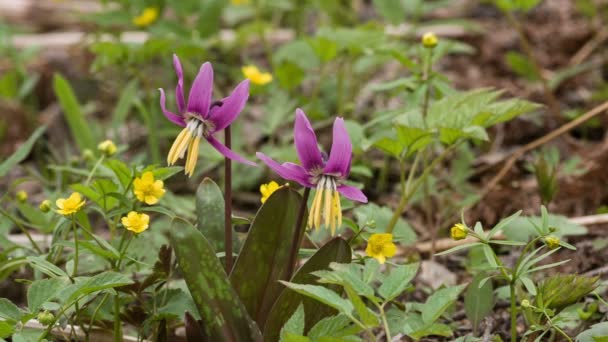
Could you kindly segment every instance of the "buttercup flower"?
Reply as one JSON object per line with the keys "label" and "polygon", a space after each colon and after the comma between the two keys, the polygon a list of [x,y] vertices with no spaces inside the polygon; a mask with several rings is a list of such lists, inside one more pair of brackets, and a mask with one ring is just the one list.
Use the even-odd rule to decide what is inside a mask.
{"label": "buttercup flower", "polygon": [[383,264],[386,260],[386,259],[394,256],[396,252],[396,245],[392,241],[392,234],[388,233],[377,233],[370,236],[365,252],[367,256],[375,258],[379,263]]}
{"label": "buttercup flower", "polygon": [[126,229],[138,234],[148,229],[149,225],[149,215],[142,213],[138,213],[134,211],[130,211],[126,217],[122,217],[121,221],[123,225]]}
{"label": "buttercup flower", "polygon": [[560,240],[558,237],[554,236],[547,236],[545,239],[545,243],[549,249],[554,249],[560,246]]}
{"label": "buttercup flower", "polygon": [[305,187],[317,188],[310,211],[308,223],[309,228],[314,227],[318,229],[321,224],[321,219],[323,215],[325,227],[330,228],[333,235],[337,226],[341,226],[342,218],[340,199],[340,194],[351,200],[366,203],[368,198],[360,190],[355,187],[344,184],[350,172],[352,153],[352,145],[342,118],[335,118],[333,129],[333,141],[329,158],[324,158],[318,147],[316,136],[308,119],[302,109],[297,109],[294,130],[294,139],[301,166],[293,163],[286,163],[280,164],[264,154],[258,151],[257,156],[280,176],[288,180],[294,181]]}
{"label": "buttercup flower", "polygon": [[145,27],[150,25],[156,21],[159,15],[159,9],[155,7],[148,7],[143,10],[141,14],[133,18],[132,23],[133,21],[133,24],[139,27]]}
{"label": "buttercup flower", "polygon": [[81,196],[79,192],[73,192],[67,199],[61,198],[56,200],[56,206],[59,208],[55,211],[62,215],[67,216],[71,215],[77,212],[84,206],[85,202]]}
{"label": "buttercup flower", "polygon": [[243,75],[253,83],[259,85],[264,85],[271,82],[273,78],[271,74],[266,72],[261,72],[257,67],[252,65],[242,67],[242,71]]}
{"label": "buttercup flower", "polygon": [[111,156],[116,153],[117,149],[117,148],[113,141],[109,140],[106,140],[98,144],[98,150],[105,154],[107,156]]}
{"label": "buttercup flower", "polygon": [[262,196],[261,199],[261,203],[265,203],[265,202],[274,192],[282,187],[277,183],[274,181],[268,182],[270,183],[260,185],[260,189],[259,189]]}
{"label": "buttercup flower", "polygon": [[26,191],[21,190],[16,193],[16,198],[19,202],[23,203],[27,201],[28,197],[28,195]]}
{"label": "buttercup flower", "polygon": [[429,48],[433,48],[437,45],[438,41],[438,39],[436,35],[432,32],[427,32],[429,33],[425,33],[422,38],[422,43],[424,47]]}
{"label": "buttercup flower", "polygon": [[198,157],[199,143],[202,138],[206,140],[219,152],[227,158],[249,165],[256,165],[231,151],[212,135],[229,126],[237,117],[247,101],[249,94],[249,80],[242,81],[229,96],[219,101],[211,102],[213,83],[213,70],[211,64],[207,62],[202,65],[191,87],[187,104],[184,97],[183,76],[182,66],[178,58],[175,54],[172,61],[178,78],[176,89],[177,108],[180,113],[176,114],[167,110],[165,104],[165,94],[163,89],[159,89],[160,93],[160,105],[165,116],[174,123],[180,126],[185,127],[177,137],[170,150],[167,159],[167,164],[172,165],[179,159],[183,158],[188,151],[185,167],[185,173],[192,176]]}
{"label": "buttercup flower", "polygon": [[458,223],[453,226],[450,230],[450,234],[452,239],[455,240],[461,240],[467,237],[468,233],[468,230],[466,226],[460,223]]}
{"label": "buttercup flower", "polygon": [[156,204],[159,200],[165,193],[163,180],[155,180],[152,172],[148,171],[143,173],[141,177],[134,180],[133,185],[134,189],[133,190],[135,195],[139,201],[144,202],[149,205]]}

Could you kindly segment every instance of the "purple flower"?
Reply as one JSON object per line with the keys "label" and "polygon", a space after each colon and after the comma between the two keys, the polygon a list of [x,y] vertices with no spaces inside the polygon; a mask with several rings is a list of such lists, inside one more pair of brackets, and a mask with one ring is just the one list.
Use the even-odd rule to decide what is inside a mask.
{"label": "purple flower", "polygon": [[242,81],[229,96],[221,100],[212,102],[213,80],[213,70],[210,62],[205,62],[201,67],[192,85],[188,98],[187,105],[184,97],[183,74],[182,66],[177,56],[173,54],[173,63],[178,79],[178,83],[175,90],[178,110],[178,115],[168,110],[165,105],[166,99],[164,90],[160,87],[160,105],[165,116],[174,123],[180,126],[185,127],[177,137],[172,146],[167,158],[167,163],[172,166],[177,160],[183,158],[188,151],[185,167],[185,173],[192,176],[197,161],[199,145],[201,138],[205,139],[219,152],[227,158],[249,165],[257,165],[245,159],[228,148],[212,135],[226,128],[234,121],[244,107],[249,95],[249,80]]}
{"label": "purple flower", "polygon": [[350,172],[352,156],[352,145],[342,118],[336,118],[333,127],[333,140],[331,150],[328,158],[324,159],[322,154],[318,147],[316,136],[308,119],[302,109],[297,109],[294,130],[294,137],[297,153],[302,165],[291,163],[280,164],[259,151],[256,155],[282,178],[297,182],[303,186],[317,189],[313,200],[308,221],[308,227],[320,228],[321,222],[321,216],[323,216],[325,226],[331,229],[333,235],[337,226],[341,225],[342,217],[339,194],[355,201],[366,203],[368,198],[358,188],[344,184]]}

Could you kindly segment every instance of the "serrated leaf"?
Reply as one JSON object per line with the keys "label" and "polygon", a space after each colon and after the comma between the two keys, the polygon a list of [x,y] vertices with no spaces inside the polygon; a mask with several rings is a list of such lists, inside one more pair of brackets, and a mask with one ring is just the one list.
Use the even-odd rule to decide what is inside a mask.
{"label": "serrated leaf", "polygon": [[419,268],[419,264],[411,264],[407,265],[400,265],[390,270],[390,274],[384,278],[382,285],[378,288],[378,292],[387,302],[390,301],[398,296],[410,286],[410,282],[415,276]]}
{"label": "serrated leaf", "polygon": [[[271,195],[262,206],[254,219],[246,239],[230,275],[231,284],[251,316],[262,328],[274,303],[283,289],[278,280],[285,279],[289,266],[291,243],[296,230],[297,217],[302,201],[301,195],[289,187],[282,187]],[[299,238],[300,242],[305,231],[303,219]]]}
{"label": "serrated leaf", "polygon": [[41,309],[42,304],[52,299],[61,288],[67,284],[65,280],[60,278],[53,278],[49,279],[36,280],[32,283],[28,289],[27,294],[27,299],[29,311],[32,313],[36,313]]}
{"label": "serrated leaf", "polygon": [[288,282],[280,281],[286,286],[292,290],[319,301],[337,310],[341,313],[351,315],[354,308],[351,302],[343,298],[335,292],[328,289],[322,286],[316,285],[297,284]]}
{"label": "serrated leaf", "polygon": [[18,321],[22,318],[22,313],[20,309],[8,299],[6,298],[0,298],[0,318],[6,319],[7,320]]}
{"label": "serrated leaf", "polygon": [[287,333],[298,335],[304,335],[305,321],[305,314],[304,307],[301,303],[293,314],[285,324],[281,330],[280,336],[284,336]]}
{"label": "serrated leaf", "polygon": [[75,291],[69,296],[68,300],[74,300],[80,296],[107,289],[128,285],[134,282],[127,276],[119,273],[107,271],[102,273],[101,273],[87,279],[83,282],[79,284]]}
{"label": "serrated leaf", "polygon": [[35,256],[27,256],[27,260],[32,267],[37,270],[53,278],[60,277],[69,277],[63,270],[51,263],[45,260],[44,258]]}
{"label": "serrated leaf", "polygon": [[[274,341],[278,339],[280,330],[287,319],[294,311],[300,303],[303,303],[306,313],[306,327],[309,328],[323,318],[336,312],[335,310],[315,300],[294,291],[283,291],[276,301],[271,310],[264,328],[264,337],[265,341]],[[297,271],[292,280],[293,283],[304,284],[315,284],[317,278],[312,273],[319,270],[328,269],[331,262],[349,262],[351,259],[351,249],[347,242],[341,238],[336,237],[321,248]],[[329,287],[337,290],[337,286],[329,286]]]}
{"label": "serrated leaf", "polygon": [[335,316],[327,317],[321,320],[311,328],[307,335],[311,338],[316,339],[327,336],[334,336],[352,323],[347,316],[341,314]]}
{"label": "serrated leaf", "polygon": [[0,177],[4,177],[7,173],[15,167],[28,156],[33,147],[35,143],[46,130],[46,126],[41,126],[35,130],[32,134],[24,143],[20,145],[14,153],[0,164]]}
{"label": "serrated leaf", "polygon": [[222,265],[217,258],[211,245],[199,231],[191,225],[174,223],[171,236],[171,244],[175,251],[179,266],[202,319],[204,330],[211,340],[223,340],[227,338],[233,341],[261,341],[262,337],[256,325],[249,316],[245,307],[230,284]]}
{"label": "serrated leaf", "polygon": [[432,324],[440,317],[447,308],[455,302],[466,285],[466,284],[457,286],[440,289],[431,295],[423,306],[422,309],[422,319],[425,324]]}
{"label": "serrated leaf", "polygon": [[376,326],[379,322],[376,316],[365,304],[361,298],[354,290],[349,284],[344,284],[343,286],[348,297],[351,303],[353,304],[355,311],[359,317],[360,321],[367,326]]}

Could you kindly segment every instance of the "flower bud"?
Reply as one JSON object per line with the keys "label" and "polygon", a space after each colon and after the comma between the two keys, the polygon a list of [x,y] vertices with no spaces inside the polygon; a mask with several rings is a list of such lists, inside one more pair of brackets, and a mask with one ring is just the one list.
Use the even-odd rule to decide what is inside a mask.
{"label": "flower bud", "polygon": [[530,301],[527,299],[523,299],[525,300],[522,300],[520,304],[522,308],[527,308],[531,307]]}
{"label": "flower bud", "polygon": [[21,203],[22,203],[26,202],[28,198],[28,193],[22,190],[16,193],[16,199]]}
{"label": "flower bud", "polygon": [[42,325],[47,326],[51,324],[55,321],[55,317],[52,312],[47,311],[43,311],[45,312],[41,312],[37,315],[37,319]]}
{"label": "flower bud", "polygon": [[428,32],[424,34],[422,38],[422,43],[425,48],[433,48],[437,45],[438,41],[438,37],[432,32]]}
{"label": "flower bud", "polygon": [[84,149],[82,153],[82,155],[83,159],[88,160],[92,160],[96,157],[95,156],[92,150],[88,149]]}
{"label": "flower bud", "polygon": [[468,233],[468,231],[467,227],[463,224],[458,223],[460,224],[456,224],[451,228],[450,233],[452,239],[455,240],[461,240],[467,237]]}
{"label": "flower bud", "polygon": [[98,150],[99,150],[107,156],[111,156],[116,153],[117,149],[117,148],[113,141],[109,140],[106,140],[98,144]]}
{"label": "flower bud", "polygon": [[47,200],[42,201],[39,206],[39,208],[42,212],[46,213],[50,211],[51,209],[51,201],[47,199]]}
{"label": "flower bud", "polygon": [[549,249],[554,249],[560,246],[560,240],[558,237],[554,236],[547,236],[545,239],[545,243]]}

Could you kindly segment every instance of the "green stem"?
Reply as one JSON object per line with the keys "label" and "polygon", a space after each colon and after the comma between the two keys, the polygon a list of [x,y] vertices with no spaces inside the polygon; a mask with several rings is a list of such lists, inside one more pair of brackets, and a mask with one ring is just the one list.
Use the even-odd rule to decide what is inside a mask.
{"label": "green stem", "polygon": [[386,320],[386,315],[383,308],[385,306],[383,305],[378,305],[382,319],[383,324],[386,336],[387,341],[392,341],[392,337],[390,331],[387,319]]}
{"label": "green stem", "polygon": [[[224,235],[225,249],[225,262],[226,274],[230,274],[233,265],[232,230],[232,173],[231,160],[226,157],[224,163],[225,167],[224,182],[225,180],[224,192],[225,206],[224,227],[225,237]],[[225,141],[225,145],[229,150],[231,147],[231,126],[229,125],[224,129]]]}
{"label": "green stem", "polygon": [[74,243],[75,247],[74,251],[73,268],[71,276],[71,278],[73,278],[77,275],[77,271],[79,260],[79,253],[78,234],[77,225],[76,225],[74,216],[72,214],[72,227],[74,238]]}
{"label": "green stem", "polygon": [[88,186],[92,178],[100,164],[102,163],[105,158],[105,156],[103,153],[90,172],[85,183],[85,186]]}
{"label": "green stem", "polygon": [[[389,222],[387,225],[386,233],[392,233],[395,226],[402,213],[405,209],[411,198],[437,164],[441,162],[453,150],[460,144],[458,142],[447,148],[437,157],[428,165],[421,175],[415,182],[411,188],[407,193],[402,194],[402,197]],[[416,157],[417,159],[420,153],[418,153]]]}
{"label": "green stem", "polygon": [[113,328],[114,336],[114,340],[115,342],[122,341],[122,327],[119,312],[120,314],[120,299],[118,291],[114,297],[114,324]]}
{"label": "green stem", "polygon": [[511,340],[512,342],[516,342],[517,340],[517,302],[515,290],[515,281],[513,280],[509,283],[510,291],[510,298],[511,308],[510,312],[511,318]]}
{"label": "green stem", "polygon": [[32,245],[33,248],[40,254],[44,253],[43,252],[33,239],[25,227],[8,213],[4,209],[0,208],[0,213],[6,217],[10,220],[21,230],[23,234],[25,234],[28,239]]}

